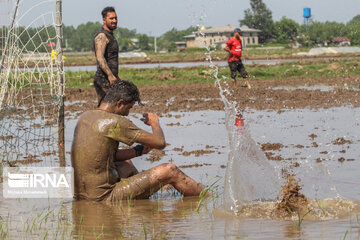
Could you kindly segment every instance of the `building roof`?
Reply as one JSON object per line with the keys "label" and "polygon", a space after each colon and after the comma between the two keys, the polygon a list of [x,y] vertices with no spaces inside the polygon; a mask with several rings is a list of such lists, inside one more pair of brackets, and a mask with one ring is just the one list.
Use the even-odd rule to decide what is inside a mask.
{"label": "building roof", "polygon": [[261,32],[260,30],[246,27],[242,27],[230,25],[225,25],[227,26],[220,26],[212,28],[211,28],[204,30],[200,31],[203,33],[233,33],[233,32],[235,28],[239,28],[244,32]]}
{"label": "building roof", "polygon": [[195,34],[190,34],[192,35],[187,35],[183,37],[185,38],[195,38]]}
{"label": "building roof", "polygon": [[335,42],[349,42],[350,41],[349,38],[345,37],[334,37],[333,40]]}

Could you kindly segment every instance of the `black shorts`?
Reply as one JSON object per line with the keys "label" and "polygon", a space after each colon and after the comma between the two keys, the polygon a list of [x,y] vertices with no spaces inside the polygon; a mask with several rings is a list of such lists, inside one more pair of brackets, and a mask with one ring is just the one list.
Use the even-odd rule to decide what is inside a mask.
{"label": "black shorts", "polygon": [[248,74],[242,62],[243,61],[231,61],[233,62],[228,62],[231,72],[231,78],[234,79],[236,78],[237,72],[239,72],[243,79],[244,78],[248,78]]}
{"label": "black shorts", "polygon": [[94,75],[94,85],[98,98],[98,107],[105,96],[106,94],[106,93],[110,87],[110,83],[108,79],[104,77]]}

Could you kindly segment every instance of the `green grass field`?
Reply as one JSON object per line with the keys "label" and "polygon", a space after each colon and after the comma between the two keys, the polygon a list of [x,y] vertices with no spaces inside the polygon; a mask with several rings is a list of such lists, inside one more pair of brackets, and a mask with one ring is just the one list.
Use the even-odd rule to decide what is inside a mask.
{"label": "green grass field", "polygon": [[[185,62],[202,61],[206,59],[206,55],[208,52],[208,50],[204,48],[189,48],[182,52],[157,53],[153,52],[145,52],[148,56],[145,58],[120,58],[119,61],[120,64],[125,64],[150,62],[154,63],[169,62]],[[290,57],[299,52],[304,51],[309,51],[309,48],[295,49],[290,49],[288,48],[280,49],[249,48],[244,48],[243,53],[243,59],[251,59],[255,58],[258,59],[281,58]],[[67,66],[84,65],[95,65],[96,62],[94,54],[81,54],[71,55],[71,53],[65,53],[64,54],[66,58],[65,63]],[[212,53],[212,57],[214,60],[221,61],[226,60],[228,55],[223,49],[218,49]]]}
{"label": "green grass field", "polygon": [[[272,79],[295,78],[325,77],[348,76],[360,76],[360,59],[352,59],[346,60],[342,59],[333,61],[331,63],[323,61],[316,61],[300,64],[295,62],[276,65],[247,65],[246,68],[250,76],[250,80],[261,80]],[[198,66],[200,67],[182,68],[163,68],[141,69],[119,68],[119,77],[133,82],[138,85],[151,84],[167,84],[180,83],[203,82],[211,82],[215,80],[214,75],[214,69],[206,66]],[[91,71],[86,71],[82,72],[66,72],[66,87],[87,87],[91,86],[95,72]],[[225,76],[229,81],[229,71],[228,67],[219,67],[219,76]]]}

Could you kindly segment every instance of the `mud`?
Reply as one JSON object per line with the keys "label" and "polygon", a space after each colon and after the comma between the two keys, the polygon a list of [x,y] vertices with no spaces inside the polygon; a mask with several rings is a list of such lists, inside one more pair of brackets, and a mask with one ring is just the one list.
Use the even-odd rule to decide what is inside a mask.
{"label": "mud", "polygon": [[277,218],[286,218],[290,217],[295,214],[299,215],[303,215],[309,212],[308,204],[310,204],[304,194],[300,193],[301,187],[299,184],[299,180],[295,179],[294,175],[286,174],[287,183],[283,187],[279,194],[280,202],[278,202],[274,210],[273,215]]}
{"label": "mud", "polygon": [[179,168],[186,168],[199,167],[206,166],[210,166],[213,164],[206,163],[202,164],[196,163],[195,164],[187,165],[180,165]]}
{"label": "mud", "polygon": [[[38,159],[42,157],[36,155],[32,155],[30,154],[26,156],[25,159],[13,160],[15,161],[7,162],[7,164],[11,167],[15,167],[19,165],[30,165],[30,164],[42,162],[44,160]],[[5,162],[7,161],[2,161]],[[44,154],[46,153],[42,153]],[[49,155],[51,155],[50,153]],[[42,155],[44,156],[46,155]]]}
{"label": "mud", "polygon": [[342,137],[341,137],[339,138],[338,138],[332,142],[334,145],[341,145],[348,144],[352,144],[352,141],[350,140],[346,140]]}
{"label": "mud", "polygon": [[186,156],[195,155],[193,156],[198,157],[202,155],[214,153],[216,151],[210,150],[201,150],[203,149],[199,150],[189,151],[185,151],[181,154],[183,155]]}
{"label": "mud", "polygon": [[[239,103],[240,108],[244,109],[247,108],[259,110],[276,110],[280,113],[286,109],[299,109],[308,108],[312,109],[338,107],[346,105],[350,105],[356,107],[360,107],[360,91],[345,88],[344,86],[358,86],[360,81],[360,77],[355,76],[353,77],[311,78],[282,79],[280,80],[252,80],[251,83],[253,87],[251,90],[245,88],[241,88],[241,84],[231,90],[235,100]],[[185,111],[216,110],[224,110],[223,102],[219,98],[218,88],[214,87],[214,83],[187,83],[185,84],[145,85],[139,87],[142,101],[146,104],[142,106],[136,105],[133,110],[138,113],[150,111],[159,114],[169,114],[170,112]],[[96,94],[94,88],[66,88],[66,99],[69,103],[65,108],[67,116],[71,113],[78,112],[78,114],[87,110],[94,109],[96,105]],[[300,89],[290,90],[282,89],[274,90],[273,88],[279,86],[312,86],[314,85],[321,85],[335,87],[333,91],[327,91]],[[315,134],[308,137],[316,138]],[[165,115],[167,118],[172,116]],[[175,121],[173,124],[178,125]],[[181,115],[178,116],[180,120]]]}
{"label": "mud", "polygon": [[265,144],[261,144],[261,148],[263,151],[274,150],[272,151],[279,150],[283,147],[284,147],[283,144],[279,143],[263,143]]}
{"label": "mud", "polygon": [[153,162],[151,163],[155,162],[160,161],[163,156],[165,156],[165,152],[166,151],[162,150],[153,149],[150,153],[148,157],[145,159],[148,161]]}

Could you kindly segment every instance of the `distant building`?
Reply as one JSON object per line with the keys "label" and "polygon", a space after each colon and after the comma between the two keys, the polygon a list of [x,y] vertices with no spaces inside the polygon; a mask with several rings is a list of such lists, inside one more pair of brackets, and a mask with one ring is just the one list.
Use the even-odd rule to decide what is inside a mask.
{"label": "distant building", "polygon": [[186,40],[186,47],[188,48],[197,47],[195,43],[195,34],[190,35],[184,36],[184,37]]}
{"label": "distant building", "polygon": [[186,42],[180,41],[182,42],[175,42],[176,47],[178,51],[182,51],[186,49]]}
{"label": "distant building", "polygon": [[139,39],[137,38],[132,38],[131,40],[131,44],[136,47],[139,47]]}
{"label": "distant building", "polygon": [[258,35],[261,31],[257,29],[235,26],[227,25],[225,26],[215,27],[196,32],[192,35],[188,35],[184,37],[186,40],[186,47],[190,48],[193,47],[206,47],[210,46],[217,45],[223,46],[229,38],[233,36],[233,32],[235,28],[240,28],[242,31],[242,42],[243,46],[251,45],[255,45],[259,43],[258,39]]}
{"label": "distant building", "polygon": [[338,45],[341,46],[347,46],[351,45],[351,44],[350,40],[346,37],[334,37],[333,39],[333,43]]}

